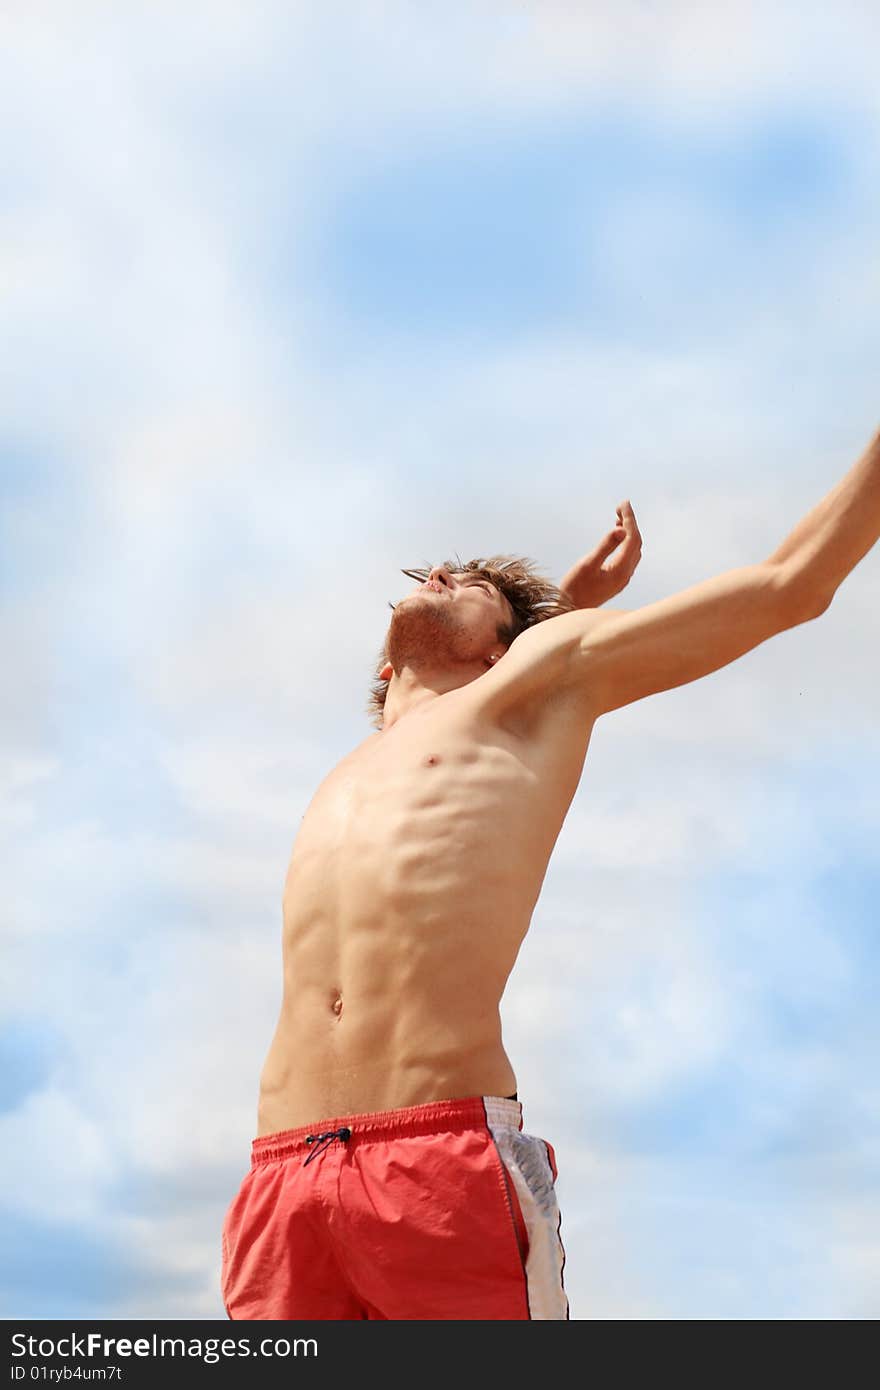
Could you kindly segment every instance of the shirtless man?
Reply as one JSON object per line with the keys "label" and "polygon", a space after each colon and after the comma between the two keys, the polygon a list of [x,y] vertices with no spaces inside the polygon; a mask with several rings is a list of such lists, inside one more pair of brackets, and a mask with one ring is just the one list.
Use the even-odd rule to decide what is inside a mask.
{"label": "shirtless man", "polygon": [[294,845],[283,896],[284,993],[279,1022],[263,1071],[251,1165],[224,1221],[222,1291],[229,1317],[248,1319],[555,1319],[568,1317],[552,1147],[524,1131],[515,1074],[502,1042],[499,1001],[531,919],[556,839],[580,779],[593,725],[601,714],[716,671],[774,635],[823,614],[838,587],[880,536],[880,433],[857,462],[766,560],[718,576],[632,612],[599,606],[625,585],[640,556],[640,537],[630,505],[621,504],[620,527],[565,577],[560,592],[511,557],[433,567],[393,611],[374,693],[380,727],[330,772],[309,806]]}

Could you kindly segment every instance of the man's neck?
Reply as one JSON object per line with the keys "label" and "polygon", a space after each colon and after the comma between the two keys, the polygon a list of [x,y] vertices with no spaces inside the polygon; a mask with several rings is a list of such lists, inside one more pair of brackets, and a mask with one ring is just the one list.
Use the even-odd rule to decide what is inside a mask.
{"label": "man's neck", "polygon": [[439,697],[470,683],[487,669],[483,662],[473,662],[456,672],[447,670],[440,672],[416,672],[408,668],[392,675],[388,687],[384,706],[382,732],[386,731],[405,716],[419,709],[424,709]]}

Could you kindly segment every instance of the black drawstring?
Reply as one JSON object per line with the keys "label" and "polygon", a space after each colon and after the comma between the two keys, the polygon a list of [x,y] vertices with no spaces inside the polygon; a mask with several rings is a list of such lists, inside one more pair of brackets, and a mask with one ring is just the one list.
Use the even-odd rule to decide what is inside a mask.
{"label": "black drawstring", "polygon": [[351,1130],[345,1126],[319,1135],[307,1135],[304,1142],[309,1145],[316,1143],[320,1146],[315,1148],[304,1161],[304,1166],[311,1162],[318,1154],[324,1151],[335,1138],[347,1143],[351,1136]]}

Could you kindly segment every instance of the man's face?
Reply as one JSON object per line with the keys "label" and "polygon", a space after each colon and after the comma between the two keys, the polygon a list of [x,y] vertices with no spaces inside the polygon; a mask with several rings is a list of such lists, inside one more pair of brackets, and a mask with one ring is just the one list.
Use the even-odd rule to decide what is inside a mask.
{"label": "man's face", "polygon": [[450,571],[443,565],[431,569],[428,578],[396,605],[388,634],[387,649],[389,660],[397,671],[406,663],[443,669],[484,660],[504,650],[498,638],[498,627],[512,622],[513,611],[507,599],[493,584],[478,573]]}

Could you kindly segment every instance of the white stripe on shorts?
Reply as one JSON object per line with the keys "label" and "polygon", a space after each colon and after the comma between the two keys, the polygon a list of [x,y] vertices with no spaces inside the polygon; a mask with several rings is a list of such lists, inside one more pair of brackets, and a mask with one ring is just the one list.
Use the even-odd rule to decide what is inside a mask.
{"label": "white stripe on shorts", "polygon": [[534,1320],[563,1320],[569,1318],[569,1305],[562,1281],[565,1254],[560,1235],[561,1219],[546,1142],[521,1130],[522,1114],[521,1103],[494,1096],[483,1096],[487,1124],[519,1200],[529,1239],[529,1247],[525,1268],[530,1318]]}

